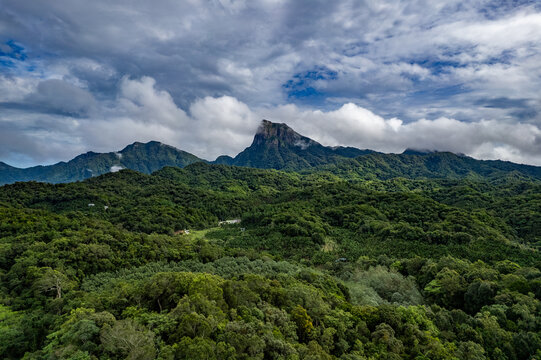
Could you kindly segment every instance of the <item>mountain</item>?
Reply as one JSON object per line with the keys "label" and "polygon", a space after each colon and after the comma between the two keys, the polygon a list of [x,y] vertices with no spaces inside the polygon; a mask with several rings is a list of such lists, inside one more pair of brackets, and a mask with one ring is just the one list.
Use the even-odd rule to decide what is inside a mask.
{"label": "mountain", "polygon": [[491,161],[479,160],[460,154],[419,149],[407,149],[401,154],[387,154],[350,147],[328,147],[298,133],[285,124],[263,120],[250,146],[233,158],[228,156],[220,156],[213,163],[260,168],[268,168],[291,171],[300,171],[304,173],[329,172],[343,178],[352,180],[385,179],[400,177],[412,179],[446,178],[451,179],[499,179],[503,178],[530,179],[541,180],[541,167],[517,164],[505,161]]}
{"label": "mountain", "polygon": [[400,177],[411,179],[433,179],[437,178],[456,179],[466,179],[507,180],[513,179],[532,180],[541,180],[541,167],[518,164],[506,161],[494,160],[479,160],[463,155],[449,152],[423,151],[408,149],[401,154],[395,154],[371,153],[351,159],[341,159],[332,164],[323,165],[309,171],[329,172],[342,178],[351,180],[388,179]]}
{"label": "mountain", "polygon": [[37,166],[23,169],[10,166],[0,162],[0,185],[21,181],[37,181],[55,183],[61,183],[78,181],[110,172],[114,172],[126,168],[149,174],[166,166],[182,167],[202,160],[194,155],[165,144],[154,141],[146,143],[136,142],[127,146],[122,150],[118,152],[101,153],[89,152],[82,154],[67,162],[61,162],[48,166]]}
{"label": "mountain", "polygon": [[222,156],[216,159],[214,163],[221,164],[252,167],[259,168],[269,168],[283,170],[297,170],[332,163],[342,158],[350,158],[374,152],[370,150],[362,150],[350,147],[330,147],[324,146],[309,138],[301,135],[296,132],[284,123],[274,123],[267,120],[263,120],[250,146],[233,158],[226,156]]}
{"label": "mountain", "polygon": [[[479,160],[460,154],[430,150],[408,149],[401,154],[387,154],[350,147],[328,147],[298,133],[284,123],[274,123],[264,119],[254,137],[252,144],[233,158],[229,156],[220,156],[212,163],[216,164],[267,169],[274,169],[307,173],[331,173],[343,179],[354,180],[388,179],[401,177],[411,179],[432,179],[436,178],[457,179],[467,178],[472,179],[508,180],[514,179],[531,180],[541,180],[541,167],[517,164],[500,160],[491,161]],[[166,166],[183,167],[196,162],[205,161],[191,154],[155,141],[145,143],[132,143],[119,152],[101,153],[90,152],[80,155],[68,162],[62,162],[48,166],[38,166],[22,169],[0,162],[0,185],[21,181],[37,181],[55,183],[61,183],[77,181],[122,169],[129,169],[149,174]]]}

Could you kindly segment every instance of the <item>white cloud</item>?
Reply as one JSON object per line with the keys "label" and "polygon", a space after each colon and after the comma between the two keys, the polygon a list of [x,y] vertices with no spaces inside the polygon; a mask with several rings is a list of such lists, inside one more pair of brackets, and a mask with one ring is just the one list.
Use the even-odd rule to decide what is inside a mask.
{"label": "white cloud", "polygon": [[35,91],[35,89],[39,81],[38,79],[17,77],[7,77],[3,75],[0,75],[0,102],[10,102],[21,101],[28,95]]}
{"label": "white cloud", "polygon": [[195,101],[190,107],[190,113],[192,117],[192,122],[190,128],[192,133],[185,136],[191,138],[195,135],[198,141],[192,141],[194,152],[202,156],[211,159],[223,154],[228,155],[234,155],[250,143],[254,133],[257,129],[260,120],[257,116],[247,105],[232,97],[227,96],[223,96],[218,98],[206,97]]}
{"label": "white cloud", "polygon": [[457,42],[465,41],[478,46],[477,51],[485,58],[493,56],[498,56],[502,51],[509,50],[515,51],[529,45],[539,46],[539,41],[541,41],[541,13],[520,12],[511,16],[496,20],[472,23],[467,23],[461,22],[442,27],[442,31],[449,37]]}
{"label": "white cloud", "polygon": [[[538,131],[541,124],[541,6],[531,1],[508,2],[447,0],[313,1],[270,0],[255,2],[241,0],[141,2],[96,0],[84,2],[65,0],[29,3],[15,0],[0,0],[5,16],[0,16],[2,60],[10,63],[0,76],[0,160],[14,159],[22,163],[65,160],[85,150],[110,151],[134,141],[160,140],[210,159],[222,153],[233,155],[248,145],[261,117],[291,123],[296,129],[330,145],[346,144],[398,152],[408,146],[434,147],[467,153],[483,158],[502,158],[538,164],[541,154]],[[335,76],[318,78],[312,74],[320,68],[334,72]],[[284,86],[291,80],[300,84],[295,90]],[[13,38],[21,50],[7,42]]]}
{"label": "white cloud", "polygon": [[187,119],[185,112],[177,107],[168,91],[159,90],[155,88],[156,82],[153,78],[145,76],[138,80],[132,80],[126,77],[123,78],[120,85],[120,95],[118,101],[121,105],[114,110],[120,110],[132,119],[146,123],[157,122],[166,126],[175,126],[182,125]]}
{"label": "white cloud", "polygon": [[[24,133],[29,143],[35,142],[38,146],[25,147],[24,143],[11,142],[11,153],[33,157],[38,161],[49,155],[48,160],[68,160],[86,149],[105,152],[117,150],[127,144],[137,141],[157,140],[211,160],[222,154],[235,155],[249,145],[262,117],[277,122],[284,122],[300,133],[328,146],[343,145],[365,148],[386,152],[401,152],[408,147],[464,153],[482,159],[499,159],[541,165],[541,130],[537,125],[525,123],[513,123],[497,120],[484,120],[469,122],[443,117],[405,122],[397,118],[384,118],[363,107],[348,102],[336,110],[328,111],[304,109],[292,104],[271,107],[253,108],[231,96],[209,97],[194,100],[187,113],[176,105],[167,91],[156,89],[156,83],[153,78],[146,77],[139,79],[124,78],[120,83],[118,99],[114,103],[101,104],[100,108],[108,107],[106,111],[89,118],[77,119],[50,116],[46,127],[52,129],[47,132],[30,130],[44,126],[42,114],[13,113],[0,116],[0,129]],[[59,157],[59,148],[48,144],[57,144],[63,137],[72,139],[71,143],[64,143]]]}
{"label": "white cloud", "polygon": [[111,166],[110,171],[111,172],[117,172],[123,169],[123,167],[122,166],[114,165],[115,166]]}
{"label": "white cloud", "polygon": [[344,145],[370,149],[386,152],[401,152],[408,148],[427,149],[462,153],[481,159],[499,159],[530,164],[541,165],[541,129],[534,124],[516,123],[511,124],[505,121],[487,120],[468,122],[443,117],[432,120],[421,119],[407,123],[395,118],[385,119],[355,104],[349,103],[334,111],[325,112],[317,110],[302,110],[292,104],[264,111],[269,119],[287,123],[302,134],[310,137],[328,146]]}

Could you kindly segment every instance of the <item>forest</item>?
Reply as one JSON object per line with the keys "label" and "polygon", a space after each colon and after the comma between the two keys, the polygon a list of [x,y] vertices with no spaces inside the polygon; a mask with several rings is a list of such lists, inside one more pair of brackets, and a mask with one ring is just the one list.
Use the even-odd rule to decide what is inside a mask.
{"label": "forest", "polygon": [[[294,173],[196,162],[184,168],[166,167],[149,175],[127,170],[66,184],[20,182],[0,187],[0,359],[329,359],[466,359],[523,360],[541,358],[541,179],[505,171],[495,174],[481,171],[472,176],[416,170],[415,164],[391,164],[387,169],[355,160],[348,160],[333,166],[327,165]],[[240,223],[219,225],[220,221],[240,219]]]}

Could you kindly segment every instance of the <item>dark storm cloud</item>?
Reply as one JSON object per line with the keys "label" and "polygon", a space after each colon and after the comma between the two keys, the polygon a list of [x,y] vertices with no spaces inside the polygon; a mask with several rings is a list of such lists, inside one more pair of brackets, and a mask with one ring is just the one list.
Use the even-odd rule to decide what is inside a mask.
{"label": "dark storm cloud", "polygon": [[536,106],[535,102],[530,99],[516,99],[504,97],[500,97],[498,98],[484,99],[480,99],[476,101],[476,105],[480,105],[486,108],[493,109],[497,109],[508,110],[508,114],[514,118],[520,120],[524,120],[535,119],[538,117],[539,113],[538,105]]}
{"label": "dark storm cloud", "polygon": [[[10,145],[10,154],[36,161],[66,160],[83,150],[109,150],[143,138],[162,140],[209,158],[222,153],[233,154],[247,145],[260,117],[278,113],[291,123],[314,111],[337,123],[337,128],[321,125],[313,137],[361,147],[374,146],[381,150],[398,150],[419,141],[436,148],[451,149],[486,158],[498,158],[539,163],[541,152],[535,143],[541,122],[539,111],[541,83],[541,9],[538,2],[522,0],[426,1],[306,1],[269,0],[155,1],[151,2],[59,0],[41,1],[0,0],[0,124],[31,139],[39,136],[49,139],[37,149],[24,143]],[[364,138],[361,134],[342,132],[339,127],[347,127],[353,115],[356,129],[364,129],[364,123],[372,124],[372,116],[382,116],[400,141],[391,144]],[[440,125],[455,133],[483,122],[490,125],[473,127],[483,135],[462,149],[459,137],[451,144],[437,138]],[[530,129],[534,137],[521,144],[501,136],[510,124]],[[409,129],[416,127],[423,135],[419,140]],[[122,134],[120,139],[104,134],[108,132]],[[397,127],[393,118],[401,118],[403,125]],[[57,143],[66,150],[59,156]],[[228,136],[220,136],[217,127]]]}
{"label": "dark storm cloud", "polygon": [[17,109],[32,112],[52,114],[79,117],[84,117],[88,115],[96,105],[96,103],[92,95],[87,91],[62,80],[54,79],[41,81],[37,86],[36,91],[28,95],[19,102],[0,102],[0,109]]}

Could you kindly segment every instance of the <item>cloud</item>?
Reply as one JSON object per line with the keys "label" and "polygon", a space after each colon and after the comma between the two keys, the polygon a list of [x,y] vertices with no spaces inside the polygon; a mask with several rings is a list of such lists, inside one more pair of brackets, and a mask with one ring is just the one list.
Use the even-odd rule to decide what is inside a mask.
{"label": "cloud", "polygon": [[[119,85],[117,98],[112,102],[105,102],[97,107],[104,110],[86,118],[80,118],[51,114],[47,119],[48,125],[43,124],[42,114],[30,115],[24,112],[13,111],[10,116],[0,115],[0,130],[6,136],[3,156],[36,161],[57,159],[68,160],[86,149],[103,152],[114,151],[132,142],[158,140],[211,160],[222,154],[235,155],[249,145],[262,117],[277,122],[285,122],[302,134],[329,146],[342,145],[373,149],[384,152],[401,152],[409,147],[464,153],[482,159],[499,159],[541,165],[541,130],[536,124],[522,123],[510,123],[498,120],[483,120],[472,122],[443,117],[405,122],[397,118],[385,118],[367,109],[352,103],[347,103],[335,110],[326,111],[301,108],[293,104],[253,108],[233,97],[228,96],[199,98],[195,100],[186,111],[177,106],[168,92],[157,88],[154,78],[144,77],[139,79],[123,78]],[[21,141],[14,141],[13,135],[19,132],[26,135]],[[40,125],[51,130],[38,132]],[[62,147],[48,145],[61,143]],[[72,139],[68,143],[61,139]]]}
{"label": "cloud", "polygon": [[146,123],[156,122],[158,119],[160,124],[173,127],[186,121],[187,116],[183,110],[177,107],[169,93],[163,90],[159,90],[155,88],[156,83],[154,79],[146,76],[138,80],[132,80],[126,77],[120,82],[119,106],[114,109],[123,113],[132,119]]}
{"label": "cloud", "polygon": [[[44,162],[49,163],[61,160],[67,161],[80,153],[89,150],[103,152],[118,150],[127,144],[139,141],[158,140],[198,155],[203,158],[212,159],[222,154],[234,155],[248,144],[257,128],[260,119],[247,105],[230,96],[197,98],[189,107],[190,116],[175,103],[169,93],[156,87],[156,82],[153,78],[147,77],[132,79],[125,77],[119,83],[116,97],[113,101],[107,100],[101,101],[93,112],[84,117],[80,117],[66,111],[49,111],[44,115],[44,105],[23,108],[12,106],[0,113],[0,131],[7,137],[0,148],[0,157],[21,166],[33,165]],[[44,93],[38,85],[34,92],[27,96],[41,100]],[[59,110],[59,103],[52,95],[53,103],[47,105],[52,109]],[[76,90],[70,96],[75,99],[84,98]],[[85,101],[74,101],[70,106],[86,104]],[[68,94],[64,96],[59,98],[66,100]],[[25,136],[13,136],[20,133]],[[39,104],[37,100],[31,104]]]}
{"label": "cloud", "polygon": [[[114,82],[125,76],[154,78],[185,109],[198,97],[228,95],[238,98],[252,106],[283,104],[288,101],[288,89],[282,87],[298,75],[324,67],[336,72],[337,76],[308,85],[315,89],[319,108],[336,106],[332,98],[366,99],[363,104],[381,113],[409,114],[408,94],[419,102],[423,98],[414,94],[472,81],[468,89],[483,92],[492,87],[483,83],[481,65],[490,68],[503,64],[507,65],[508,75],[499,82],[507,83],[511,72],[521,77],[519,91],[524,91],[533,80],[520,75],[538,73],[540,33],[539,7],[532,1],[505,2],[477,1],[466,3],[455,1],[410,1],[405,3],[392,0],[376,2],[344,0],[330,3],[322,1],[208,2],[165,2],[157,4],[118,2],[112,7],[101,0],[83,3],[62,0],[30,6],[18,1],[2,0],[6,13],[0,20],[6,42],[13,38],[30,49],[26,61],[45,73],[77,78],[93,91],[108,93]],[[470,71],[455,72],[457,65]],[[48,29],[40,32],[36,42],[36,29]],[[451,98],[446,105],[457,101]]]}
{"label": "cloud", "polygon": [[267,118],[284,121],[304,135],[308,136],[326,145],[345,145],[376,150],[384,152],[401,152],[407,148],[417,148],[461,153],[482,159],[500,159],[523,163],[541,165],[539,154],[541,153],[541,129],[536,125],[524,123],[511,123],[495,120],[486,120],[470,122],[442,117],[433,120],[421,119],[406,123],[396,118],[385,119],[368,110],[351,103],[347,103],[335,111],[303,110],[294,105],[288,105],[267,110]]}
{"label": "cloud", "polygon": [[[115,150],[132,141],[162,140],[210,159],[221,152],[233,155],[249,143],[260,118],[276,114],[275,120],[296,123],[301,130],[312,131],[306,124],[323,127],[314,133],[317,139],[396,150],[415,140],[430,145],[431,134],[445,137],[436,144],[486,158],[499,157],[536,163],[541,154],[535,145],[515,144],[515,139],[504,139],[498,129],[521,129],[535,134],[541,123],[541,6],[538,1],[461,0],[383,0],[295,1],[291,0],[239,1],[179,1],[143,2],[94,0],[86,2],[67,0],[31,3],[15,0],[0,0],[0,123],[0,130],[20,140],[0,142],[0,159],[21,164],[65,160],[79,152]],[[479,131],[489,135],[476,141],[466,132]],[[427,132],[421,139],[410,129]],[[465,139],[462,149],[458,139]]]}
{"label": "cloud", "polygon": [[523,108],[527,107],[528,99],[514,99],[506,97],[498,97],[500,98],[484,99],[479,99],[476,103],[488,108],[499,108],[503,109],[514,108]]}
{"label": "cloud", "polygon": [[0,109],[18,109],[28,111],[71,116],[86,116],[93,110],[96,105],[94,98],[91,93],[79,87],[59,79],[51,79],[42,81],[38,83],[19,78],[7,80],[7,84],[16,87],[16,91],[8,91],[7,100],[13,101],[0,101]]}
{"label": "cloud", "polygon": [[29,95],[23,100],[22,105],[30,108],[34,106],[39,108],[43,112],[48,112],[76,116],[86,116],[94,108],[96,104],[93,96],[86,90],[62,80],[56,79],[49,79],[39,83],[35,92]]}
{"label": "cloud", "polygon": [[218,98],[206,97],[203,99],[199,99],[190,106],[190,110],[193,120],[193,124],[190,128],[194,129],[197,139],[192,146],[195,152],[209,159],[213,159],[220,155],[228,155],[233,156],[250,143],[254,134],[257,129],[260,120],[254,112],[245,104],[232,97],[227,96],[223,96]]}

